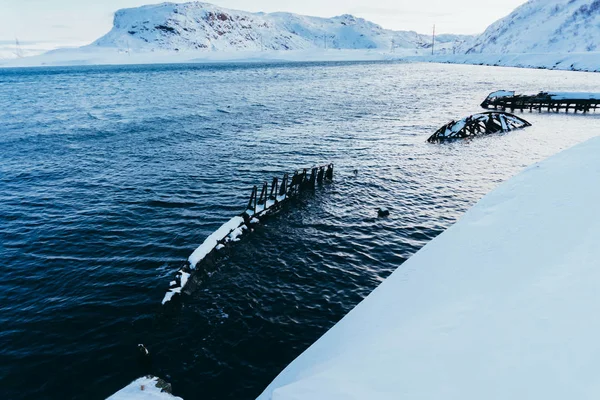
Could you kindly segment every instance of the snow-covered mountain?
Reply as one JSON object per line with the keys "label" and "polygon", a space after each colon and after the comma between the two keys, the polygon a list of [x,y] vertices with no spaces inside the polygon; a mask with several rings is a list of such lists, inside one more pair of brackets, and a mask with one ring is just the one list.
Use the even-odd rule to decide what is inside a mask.
{"label": "snow-covered mountain", "polygon": [[[417,34],[416,32],[387,30],[376,24],[350,15],[344,15],[332,18],[323,18],[303,16],[289,13],[252,13],[222,8],[208,3],[193,2],[181,4],[166,3],[116,11],[113,30],[89,46],[116,48],[129,51],[181,51],[300,50],[324,48],[335,49],[384,49],[390,51],[397,48],[413,50],[417,52],[431,47],[431,36]],[[437,39],[440,51],[450,51],[456,44],[474,39],[468,36],[454,35],[439,35]]]}
{"label": "snow-covered mountain", "polygon": [[600,41],[600,0],[532,0],[519,7],[506,17],[494,23],[478,38],[472,46],[463,47],[467,54],[474,53],[565,53],[599,51]]}

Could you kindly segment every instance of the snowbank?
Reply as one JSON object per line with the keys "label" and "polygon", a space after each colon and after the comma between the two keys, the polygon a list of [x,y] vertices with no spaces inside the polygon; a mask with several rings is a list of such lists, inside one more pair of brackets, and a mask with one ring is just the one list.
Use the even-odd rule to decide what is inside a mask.
{"label": "snowbank", "polygon": [[595,138],[531,167],[502,185],[467,212],[461,220],[417,253],[341,321],[286,368],[262,394],[259,400],[276,399],[496,399],[522,398],[543,399],[597,399],[600,395],[597,372],[600,368],[600,320],[596,318],[600,280],[600,210],[597,206],[600,201],[600,138]]}
{"label": "snowbank", "polygon": [[557,53],[535,54],[465,54],[409,57],[405,60],[425,62],[483,65],[511,67],[545,69],[565,70],[595,72],[600,72],[600,52],[588,52],[584,53]]}
{"label": "snowbank", "polygon": [[184,400],[179,397],[176,397],[167,392],[163,392],[164,387],[168,387],[170,390],[170,385],[156,377],[150,376],[138,379],[110,397],[106,400],[150,400],[154,399],[171,400]]}

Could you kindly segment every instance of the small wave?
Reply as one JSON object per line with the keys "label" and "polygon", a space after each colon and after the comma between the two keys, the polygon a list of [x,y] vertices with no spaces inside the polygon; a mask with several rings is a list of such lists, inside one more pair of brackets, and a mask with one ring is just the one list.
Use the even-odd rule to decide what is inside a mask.
{"label": "small wave", "polygon": [[153,200],[145,202],[147,203],[145,204],[152,207],[171,208],[191,208],[197,206],[197,204],[193,202],[168,201],[166,200]]}

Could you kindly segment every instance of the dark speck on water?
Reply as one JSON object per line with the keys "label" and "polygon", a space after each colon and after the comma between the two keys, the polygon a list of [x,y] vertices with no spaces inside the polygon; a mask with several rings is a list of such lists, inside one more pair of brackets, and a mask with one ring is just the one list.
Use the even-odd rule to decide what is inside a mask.
{"label": "dark speck on water", "polygon": [[[414,253],[458,219],[474,203],[498,184],[533,163],[596,134],[598,115],[526,114],[533,128],[464,142],[434,145],[425,142],[435,129],[447,122],[479,111],[478,105],[492,91],[504,88],[525,92],[545,90],[592,91],[600,85],[600,76],[592,74],[488,67],[385,63],[344,63],[221,65],[181,65],[0,69],[0,399],[102,399],[147,372],[171,379],[174,393],[187,399],[254,399],[281,370],[357,304]],[[165,310],[159,305],[177,269],[203,240],[223,223],[243,210],[252,186],[295,169],[330,162],[336,163],[336,182],[301,198],[237,245],[193,295],[184,297],[180,308]],[[151,362],[140,362],[139,342],[150,350]],[[373,218],[380,206],[394,211],[388,218]]]}

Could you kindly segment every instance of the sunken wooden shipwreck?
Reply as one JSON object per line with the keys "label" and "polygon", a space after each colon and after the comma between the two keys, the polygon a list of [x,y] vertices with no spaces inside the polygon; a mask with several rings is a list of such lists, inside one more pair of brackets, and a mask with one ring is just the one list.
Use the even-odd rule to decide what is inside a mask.
{"label": "sunken wooden shipwreck", "polygon": [[253,227],[261,223],[263,218],[280,210],[282,206],[305,191],[314,190],[317,186],[333,181],[334,164],[328,164],[311,168],[295,171],[293,175],[285,174],[281,180],[274,178],[270,186],[266,181],[261,187],[254,186],[248,203],[244,212],[228,221],[206,239],[194,252],[189,258],[187,262],[176,274],[175,279],[171,282],[168,290],[163,299],[162,304],[166,304],[184,292],[195,271],[199,271],[202,264],[211,264],[218,258],[220,253],[232,244],[241,240],[242,236],[253,231]]}
{"label": "sunken wooden shipwreck", "polygon": [[569,111],[586,113],[591,111],[595,111],[600,105],[600,93],[574,92],[543,92],[533,95],[527,95],[517,94],[513,91],[506,91],[502,90],[491,93],[484,101],[481,105],[483,108],[490,109],[510,110],[512,111],[519,110],[522,112],[527,110],[541,112],[545,110],[549,112],[558,112],[562,110],[568,113]]}
{"label": "sunken wooden shipwreck", "polygon": [[529,122],[521,118],[509,113],[495,111],[497,112],[487,112],[475,114],[462,119],[458,121],[452,121],[443,126],[434,133],[427,141],[431,143],[435,143],[457,139],[461,139],[497,133],[506,132],[531,126]]}

